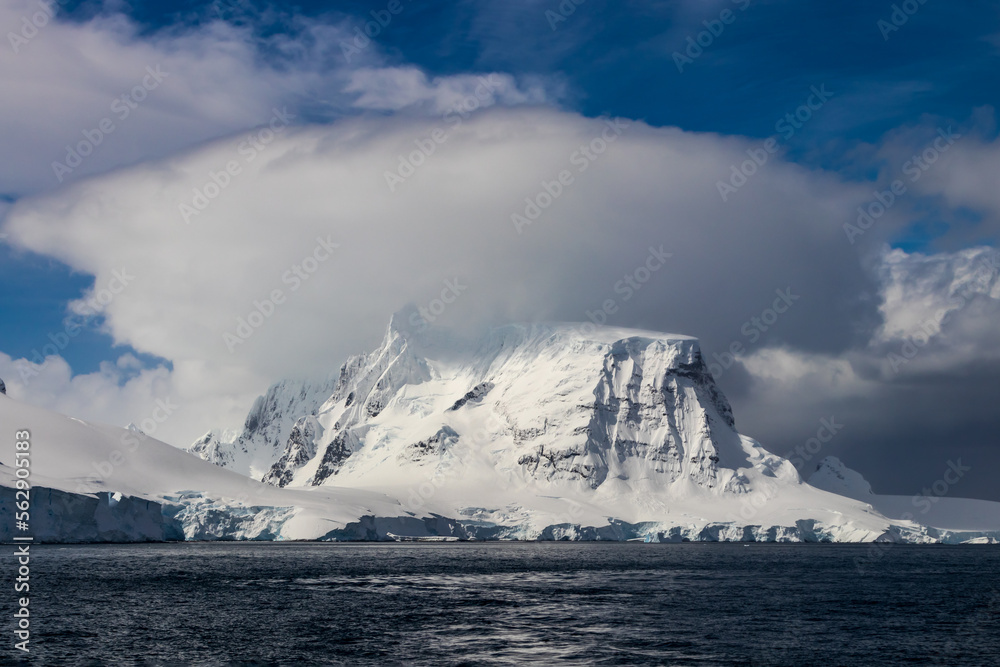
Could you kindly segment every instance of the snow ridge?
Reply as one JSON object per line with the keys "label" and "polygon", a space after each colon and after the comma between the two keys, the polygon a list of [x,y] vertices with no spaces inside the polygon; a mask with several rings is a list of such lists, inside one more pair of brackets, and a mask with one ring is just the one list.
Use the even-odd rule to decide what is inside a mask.
{"label": "snow ridge", "polygon": [[381,486],[399,479],[421,480],[452,466],[459,456],[464,478],[494,487],[514,488],[535,484],[569,484],[592,490],[633,481],[665,488],[682,480],[715,493],[745,493],[747,479],[735,469],[749,461],[746,446],[735,429],[731,408],[708,372],[696,338],[605,327],[589,335],[571,325],[514,325],[491,330],[477,340],[460,342],[433,328],[418,332],[405,328],[406,316],[395,316],[378,350],[351,358],[343,365],[334,392],[315,414],[315,422],[302,422],[262,481],[279,486],[356,485]]}
{"label": "snow ridge", "polygon": [[859,473],[846,467],[837,457],[828,456],[819,463],[816,470],[809,478],[808,483],[813,486],[834,493],[870,503],[874,494],[870,483]]}
{"label": "snow ridge", "polygon": [[[209,433],[200,443],[220,456],[244,451],[246,466],[274,457],[263,484],[132,430],[89,423],[36,408],[0,395],[0,422],[22,424],[32,433],[32,484],[38,504],[32,520],[39,541],[218,539],[386,540],[410,538],[693,541],[994,542],[1000,538],[1000,503],[941,497],[930,509],[920,509],[919,497],[873,495],[862,477],[834,459],[825,459],[812,481],[837,493],[803,483],[791,463],[735,431],[730,408],[706,371],[696,339],[606,327],[589,333],[570,325],[519,325],[496,329],[471,342],[434,332],[407,330],[393,322],[378,350],[348,360],[335,384],[278,383],[256,402],[242,434]],[[0,540],[11,540],[16,469],[0,462]]]}
{"label": "snow ridge", "polygon": [[211,430],[188,447],[188,451],[206,460],[244,475],[259,478],[266,473],[285,450],[293,428],[301,418],[315,414],[332,390],[332,382],[328,380],[318,382],[283,380],[271,386],[264,395],[256,399],[246,418],[243,429],[238,435],[230,431]]}

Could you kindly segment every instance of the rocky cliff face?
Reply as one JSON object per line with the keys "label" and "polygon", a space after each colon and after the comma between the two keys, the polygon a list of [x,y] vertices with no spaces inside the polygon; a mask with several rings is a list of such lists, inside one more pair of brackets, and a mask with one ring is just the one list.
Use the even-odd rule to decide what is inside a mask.
{"label": "rocky cliff face", "polygon": [[271,459],[262,481],[278,486],[356,485],[380,486],[438,477],[446,471],[455,477],[449,485],[480,483],[514,488],[526,484],[567,484],[586,489],[614,489],[623,483],[666,488],[678,483],[691,484],[713,493],[744,493],[749,480],[737,469],[748,464],[748,450],[735,428],[731,408],[708,372],[696,339],[650,332],[568,325],[514,325],[492,330],[476,341],[462,341],[440,330],[411,331],[404,312],[393,319],[379,348],[345,362],[325,401],[319,401],[319,391],[293,390],[289,381],[276,385],[254,404],[242,436],[231,446],[214,445],[214,459],[225,465],[243,454],[261,464]]}
{"label": "rocky cliff face", "polygon": [[[31,435],[31,527],[35,540],[48,542],[244,539],[285,540],[386,540],[393,536],[498,539],[680,541],[684,540],[968,542],[1000,539],[1000,504],[945,497],[932,504],[925,498],[872,495],[861,477],[829,459],[820,467],[828,481],[865,492],[860,502],[802,483],[790,462],[769,454],[748,437],[731,438],[724,405],[713,398],[689,339],[656,338],[640,332],[606,332],[586,336],[564,328],[506,328],[488,342],[493,356],[467,353],[470,348],[402,338],[428,379],[399,386],[375,417],[362,410],[356,423],[335,429],[336,419],[356,405],[345,398],[363,382],[344,379],[336,401],[292,423],[278,478],[264,485],[134,431],[81,421],[0,396],[0,422],[22,424]],[[20,468],[0,463],[0,522],[10,540]],[[359,370],[385,367],[381,348],[356,364]],[[642,378],[625,360],[641,356]],[[620,353],[618,340],[633,351]],[[540,449],[550,456],[529,457]]]}
{"label": "rocky cliff face", "polygon": [[187,448],[189,452],[218,465],[258,479],[267,473],[276,460],[283,455],[292,429],[301,417],[313,415],[329,396],[334,386],[332,381],[313,382],[285,380],[271,386],[265,394],[256,399],[245,421],[242,432],[211,430]]}

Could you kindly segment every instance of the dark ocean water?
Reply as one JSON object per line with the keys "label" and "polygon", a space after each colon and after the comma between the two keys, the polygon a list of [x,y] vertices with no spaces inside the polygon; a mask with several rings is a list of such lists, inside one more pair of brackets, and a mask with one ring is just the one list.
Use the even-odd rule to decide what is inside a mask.
{"label": "dark ocean water", "polygon": [[[825,545],[488,543],[440,544],[219,544],[34,546],[31,566],[32,664],[155,665],[474,665],[478,664],[849,665],[1000,665],[1000,548]],[[6,665],[14,654],[12,624],[6,624],[4,653]],[[8,584],[7,616],[13,611],[14,593]],[[4,572],[9,585],[13,567]]]}

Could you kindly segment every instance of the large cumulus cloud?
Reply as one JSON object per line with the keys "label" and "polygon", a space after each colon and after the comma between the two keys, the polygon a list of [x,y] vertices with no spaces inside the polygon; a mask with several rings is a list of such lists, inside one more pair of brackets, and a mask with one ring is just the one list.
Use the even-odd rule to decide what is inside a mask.
{"label": "large cumulus cloud", "polygon": [[[15,52],[0,49],[1,109],[13,129],[0,133],[0,150],[17,157],[0,168],[0,193],[23,197],[2,210],[7,243],[55,258],[94,278],[93,290],[68,308],[77,314],[99,303],[101,327],[118,342],[167,360],[149,368],[127,353],[93,373],[76,376],[54,350],[27,362],[0,355],[0,369],[12,395],[80,416],[119,423],[144,420],[166,399],[177,406],[155,435],[183,446],[210,426],[237,427],[252,399],[275,379],[333,373],[345,357],[376,344],[391,314],[410,301],[441,322],[468,329],[519,320],[593,320],[699,336],[744,429],[780,454],[796,449],[832,418],[845,425],[820,453],[840,454],[884,491],[908,492],[959,455],[975,465],[962,494],[995,497],[988,472],[1000,462],[995,444],[1000,311],[994,245],[1000,206],[990,175],[1000,163],[991,108],[976,110],[965,124],[931,118],[844,153],[840,174],[875,175],[871,180],[804,168],[773,153],[760,165],[762,141],[654,127],[632,119],[591,118],[545,106],[565,93],[557,82],[486,71],[437,77],[385,57],[374,44],[347,63],[336,43],[350,33],[350,22],[303,20],[273,40],[243,24],[215,22],[145,34],[121,16],[106,15],[82,24],[55,20]],[[116,128],[60,183],[51,164],[109,115]],[[124,120],[109,105],[150,76],[146,66],[169,73]],[[34,5],[10,0],[0,6],[4,24],[16,24]],[[928,239],[923,253],[888,250],[887,244],[909,236]],[[886,209],[858,236],[849,229],[877,200]],[[912,159],[937,146],[933,161],[913,180]],[[879,198],[901,178],[907,189],[887,205]],[[740,183],[721,198],[718,182]],[[943,150],[942,133],[960,135]]]}
{"label": "large cumulus cloud", "polygon": [[[628,120],[587,119],[571,113],[537,109],[490,109],[463,119],[351,119],[320,128],[277,127],[277,135],[236,136],[187,153],[80,183],[53,196],[19,202],[9,214],[6,229],[17,243],[94,275],[98,288],[113,281],[116,270],[135,277],[105,308],[106,324],[115,340],[169,360],[247,369],[268,380],[330,367],[377,339],[390,314],[407,302],[427,305],[453,281],[461,283],[461,295],[442,317],[456,323],[541,319],[583,320],[615,301],[609,321],[700,335],[710,349],[727,347],[745,320],[771,305],[777,291],[792,292],[796,305],[760,342],[790,340],[803,349],[839,351],[851,346],[856,322],[871,318],[875,307],[854,297],[873,288],[838,226],[860,195],[857,187],[776,160],[759,171],[730,202],[720,199],[714,182],[747,157],[748,141],[650,127]],[[224,338],[256,309],[270,316],[244,343]],[[650,275],[640,270],[652,250],[672,255],[662,268]],[[272,313],[266,302],[277,288],[285,294]],[[410,174],[399,158],[421,164]],[[386,173],[407,175],[401,183]]]}

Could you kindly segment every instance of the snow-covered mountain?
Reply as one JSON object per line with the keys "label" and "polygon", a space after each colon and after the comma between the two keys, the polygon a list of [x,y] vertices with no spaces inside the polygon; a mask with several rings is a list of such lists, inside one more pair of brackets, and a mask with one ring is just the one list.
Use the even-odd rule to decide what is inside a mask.
{"label": "snow-covered mountain", "polygon": [[212,429],[188,447],[188,451],[201,458],[244,475],[260,479],[271,467],[276,459],[281,456],[286,441],[299,415],[312,415],[329,396],[334,386],[333,382],[311,382],[286,380],[271,386],[265,395],[256,399],[245,421],[242,432]]}
{"label": "snow-covered mountain", "polygon": [[837,457],[829,456],[820,461],[816,469],[808,479],[808,483],[817,488],[865,502],[871,502],[874,493],[870,484],[861,474],[846,467]]}
{"label": "snow-covered mountain", "polygon": [[[653,523],[687,535],[707,529],[717,537],[764,539],[793,535],[800,539],[873,539],[887,530],[888,522],[870,507],[870,500],[857,494],[829,493],[803,483],[792,465],[736,431],[731,408],[706,367],[697,340],[686,336],[584,325],[514,325],[492,330],[473,341],[423,324],[407,310],[394,316],[378,349],[346,361],[327,399],[271,416],[276,439],[257,439],[258,448],[247,453],[262,463],[274,457],[262,481],[278,487],[332,487],[377,490],[399,499],[408,513],[444,516],[491,526],[515,526],[525,534],[586,535],[585,522]],[[267,392],[282,394],[283,382]]]}
{"label": "snow-covered mountain", "polygon": [[490,332],[485,338],[468,346],[437,331],[435,336],[406,331],[395,317],[378,351],[350,359],[342,368],[336,388],[316,414],[300,417],[265,481],[279,485],[310,486],[367,478],[376,483],[395,467],[410,478],[416,469],[437,468],[456,459],[466,469],[480,463],[486,472],[499,473],[507,486],[525,482],[564,482],[592,489],[621,480],[655,479],[668,484],[682,479],[707,489],[737,491],[743,482],[732,468],[747,456],[734,429],[731,409],[706,372],[695,339],[606,329],[591,337],[580,336],[570,327],[512,326]]}
{"label": "snow-covered mountain", "polygon": [[[945,541],[994,544],[1000,536],[1000,503],[996,502],[936,495],[933,491],[925,490],[929,495],[918,494],[910,496],[878,495],[874,493],[870,484],[861,474],[846,467],[838,458],[830,456],[822,460],[809,478],[808,484],[833,493],[857,499],[869,504],[878,512],[903,527],[906,541],[930,543]],[[953,463],[956,470],[962,471],[960,460]],[[900,529],[892,528],[894,535]]]}
{"label": "snow-covered mountain", "polygon": [[[28,533],[40,541],[57,542],[92,541],[131,541],[181,539],[317,539],[324,535],[357,538],[367,536],[367,532],[343,530],[363,516],[397,516],[402,512],[398,502],[382,494],[330,488],[309,491],[277,489],[199,459],[139,431],[86,422],[38,408],[0,394],[0,424],[13,435],[15,430],[29,432],[28,464],[31,501]],[[9,541],[14,530],[14,489],[17,478],[12,444],[0,454],[0,540]]]}
{"label": "snow-covered mountain", "polygon": [[[494,330],[478,341],[461,341],[441,330],[411,331],[405,311],[393,318],[380,349],[345,362],[333,389],[320,400],[321,386],[281,382],[257,399],[239,439],[230,444],[210,433],[189,448],[210,461],[246,473],[245,459],[270,464],[264,480],[279,486],[311,486],[369,476],[384,477],[391,468],[425,468],[433,461],[440,462],[477,441],[462,464],[473,464],[488,449],[487,466],[512,479],[579,482],[592,489],[621,480],[655,479],[659,483],[686,480],[702,488],[738,493],[745,482],[734,469],[749,456],[734,426],[732,411],[703,364],[697,341],[689,337],[603,328],[587,336],[572,326],[512,326]],[[398,450],[391,466],[383,465],[386,449]]]}
{"label": "snow-covered mountain", "polygon": [[[209,462],[132,430],[92,424],[31,407],[0,394],[0,423],[31,431],[32,530],[38,539],[53,541],[183,539],[386,539],[390,534],[485,539],[597,539],[807,541],[960,541],[1000,538],[1000,503],[936,498],[933,513],[909,511],[916,499],[876,496],[862,477],[832,458],[821,462],[811,484],[804,483],[791,463],[737,432],[731,408],[712,380],[695,338],[644,331],[571,325],[515,325],[492,330],[472,341],[434,328],[407,326],[413,320],[405,311],[394,317],[378,350],[349,359],[330,383],[281,382],[256,401],[240,435],[211,431],[191,448]],[[0,540],[12,537],[15,476],[12,458],[0,454]],[[260,475],[266,484],[238,473]]]}

